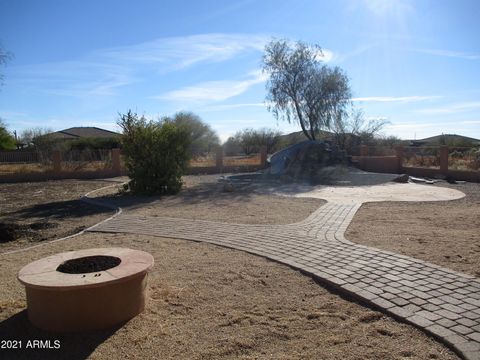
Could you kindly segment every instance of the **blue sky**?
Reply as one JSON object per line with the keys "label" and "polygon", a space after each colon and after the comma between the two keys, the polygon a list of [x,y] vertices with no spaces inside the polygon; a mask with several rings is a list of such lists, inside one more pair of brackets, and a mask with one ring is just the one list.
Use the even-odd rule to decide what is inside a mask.
{"label": "blue sky", "polygon": [[306,41],[320,45],[324,51],[324,61],[345,69],[350,79],[355,106],[362,108],[367,118],[382,118],[390,122],[383,133],[407,139],[427,137],[441,133],[453,133],[480,138],[480,13],[480,1],[474,0],[311,0],[176,1],[52,0],[0,0],[0,43],[15,56],[6,66],[0,68],[5,77],[4,84],[0,89],[0,115],[12,131],[35,127],[47,127],[58,130],[74,126],[95,126],[115,130],[118,114],[132,109],[149,117],[155,118],[182,110],[195,112],[225,139],[239,129],[269,127],[277,128],[284,132],[297,131],[298,126],[276,121],[265,107],[265,76],[260,72],[263,47],[272,37]]}

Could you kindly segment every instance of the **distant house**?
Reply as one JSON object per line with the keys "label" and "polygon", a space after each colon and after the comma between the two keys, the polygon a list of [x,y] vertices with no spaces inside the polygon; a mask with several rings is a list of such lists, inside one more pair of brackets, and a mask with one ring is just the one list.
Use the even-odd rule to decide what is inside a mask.
{"label": "distant house", "polygon": [[33,138],[31,145],[35,146],[38,149],[42,148],[43,149],[80,150],[87,148],[104,149],[108,149],[120,147],[120,139],[121,134],[116,132],[95,127],[73,127],[66,129],[49,133]]}
{"label": "distant house", "polygon": [[90,138],[110,138],[122,135],[121,134],[111,131],[95,127],[74,127],[63,130],[57,131],[52,133],[46,134],[46,136],[53,137],[57,139],[63,139],[67,140],[71,139]]}

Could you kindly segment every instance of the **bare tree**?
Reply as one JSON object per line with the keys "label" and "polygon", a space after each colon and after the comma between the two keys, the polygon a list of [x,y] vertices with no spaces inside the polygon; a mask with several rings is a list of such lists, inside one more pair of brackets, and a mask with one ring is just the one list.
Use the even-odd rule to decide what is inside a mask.
{"label": "bare tree", "polygon": [[35,128],[31,128],[23,130],[19,138],[19,142],[23,144],[23,145],[30,146],[34,144],[36,139],[41,140],[39,138],[53,132],[54,131],[50,128],[46,128],[36,127]]}
{"label": "bare tree", "polygon": [[278,143],[281,132],[277,130],[264,128],[258,130],[247,128],[240,131],[236,132],[234,136],[229,138],[225,144],[226,149],[230,154],[232,149],[240,149],[247,155],[260,152],[261,147],[264,146],[267,148],[267,153],[270,153]]}
{"label": "bare tree", "polygon": [[352,109],[350,114],[345,114],[345,116],[337,117],[329,130],[333,133],[333,138],[336,146],[343,150],[351,151],[352,147],[357,146],[363,143],[366,144],[372,141],[389,122],[385,119],[381,118],[375,119],[366,119],[362,110],[360,109]]}
{"label": "bare tree", "polygon": [[258,147],[265,146],[267,151],[267,153],[271,153],[279,141],[281,134],[281,132],[277,130],[267,128],[263,128],[259,130],[256,130],[254,133]]}
{"label": "bare tree", "polygon": [[[0,65],[6,65],[8,61],[12,59],[13,58],[13,54],[12,53],[5,50],[0,43]],[[4,77],[4,76],[1,72],[0,74],[0,86],[3,85]]]}
{"label": "bare tree", "polygon": [[269,75],[267,86],[268,93],[266,99],[269,104],[269,110],[273,112],[276,118],[293,122],[298,122],[307,138],[315,140],[317,133],[323,129],[330,129],[338,118],[344,116],[351,97],[348,78],[344,72],[338,67],[330,67],[322,63],[321,59],[323,54],[320,47],[316,45],[312,46],[300,41],[296,42],[293,46],[286,40],[272,40],[265,48],[265,53],[263,59],[263,71]]}

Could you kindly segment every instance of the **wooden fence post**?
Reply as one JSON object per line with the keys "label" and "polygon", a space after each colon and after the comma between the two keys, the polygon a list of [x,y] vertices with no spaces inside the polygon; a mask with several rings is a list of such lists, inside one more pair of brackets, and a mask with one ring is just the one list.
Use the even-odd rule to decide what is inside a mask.
{"label": "wooden fence post", "polygon": [[447,175],[448,173],[448,156],[449,150],[448,146],[444,146],[446,145],[440,147],[440,160],[439,158],[440,165],[440,170],[441,174]]}
{"label": "wooden fence post", "polygon": [[219,172],[221,172],[223,168],[223,147],[221,146],[219,146],[216,151],[216,170]]}
{"label": "wooden fence post", "polygon": [[53,169],[54,173],[60,173],[61,171],[61,162],[62,156],[60,151],[59,150],[55,150],[52,154]]}
{"label": "wooden fence post", "polygon": [[112,169],[114,173],[118,176],[121,174],[120,153],[120,149],[118,148],[114,148],[111,150],[112,160]]}
{"label": "wooden fence post", "polygon": [[260,157],[261,167],[265,167],[266,166],[267,156],[267,148],[266,146],[262,146],[260,150]]}

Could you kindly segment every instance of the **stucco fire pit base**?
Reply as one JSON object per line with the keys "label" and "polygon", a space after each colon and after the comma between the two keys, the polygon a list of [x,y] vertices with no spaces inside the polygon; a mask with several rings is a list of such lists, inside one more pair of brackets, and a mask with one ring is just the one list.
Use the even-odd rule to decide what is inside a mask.
{"label": "stucco fire pit base", "polygon": [[143,311],[145,304],[145,293],[148,271],[153,266],[154,260],[151,254],[141,251],[123,248],[96,248],[62,253],[47,257],[31,263],[22,268],[17,276],[19,280],[26,288],[28,316],[33,325],[41,329],[58,332],[68,332],[104,329],[125,322]]}

